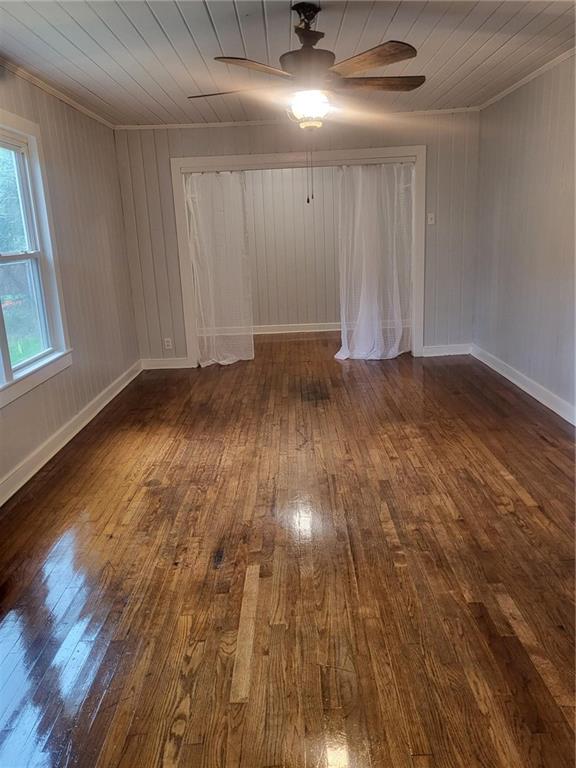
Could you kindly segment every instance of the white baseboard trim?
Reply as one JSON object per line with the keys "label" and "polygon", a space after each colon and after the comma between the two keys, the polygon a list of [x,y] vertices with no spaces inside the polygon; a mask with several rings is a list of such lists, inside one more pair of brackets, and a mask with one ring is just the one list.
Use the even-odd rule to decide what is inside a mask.
{"label": "white baseboard trim", "polygon": [[103,390],[78,413],[51,436],[12,470],[0,480],[0,505],[2,505],[35,474],[112,400],[117,395],[140,373],[142,364],[138,361]]}
{"label": "white baseboard trim", "polygon": [[180,357],[173,357],[171,358],[166,358],[144,359],[141,360],[141,366],[142,370],[174,369],[190,368],[197,367],[197,365],[189,361],[188,358]]}
{"label": "white baseboard trim", "polygon": [[254,326],[253,331],[255,335],[277,334],[288,333],[301,333],[331,331],[339,331],[341,327],[339,322],[333,323],[292,324]]}
{"label": "white baseboard trim", "polygon": [[466,355],[471,353],[471,344],[452,344],[450,345],[439,345],[425,346],[423,347],[422,356],[425,357],[447,356],[454,355]]}
{"label": "white baseboard trim", "polygon": [[473,356],[510,381],[545,406],[553,411],[571,424],[576,424],[576,407],[560,397],[497,357],[473,344],[470,351]]}

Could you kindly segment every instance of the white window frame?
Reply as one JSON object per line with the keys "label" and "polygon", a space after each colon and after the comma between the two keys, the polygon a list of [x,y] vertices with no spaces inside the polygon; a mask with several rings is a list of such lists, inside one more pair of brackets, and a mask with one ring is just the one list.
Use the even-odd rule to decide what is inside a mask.
{"label": "white window frame", "polygon": [[14,254],[0,253],[0,263],[20,261],[34,261],[37,267],[38,281],[44,307],[45,330],[49,348],[38,355],[15,366],[11,364],[3,316],[0,311],[0,409],[71,365],[72,357],[68,339],[56,250],[48,191],[43,176],[44,166],[39,126],[21,117],[0,109],[0,144],[19,153],[19,183],[23,189],[23,202],[26,226],[30,251]]}

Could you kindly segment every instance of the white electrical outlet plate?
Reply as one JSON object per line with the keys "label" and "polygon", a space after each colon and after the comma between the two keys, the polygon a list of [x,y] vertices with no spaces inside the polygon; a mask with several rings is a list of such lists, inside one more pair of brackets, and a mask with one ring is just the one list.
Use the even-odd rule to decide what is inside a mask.
{"label": "white electrical outlet plate", "polygon": [[427,224],[430,225],[434,225],[435,223],[435,214],[433,213],[428,213],[427,216]]}
{"label": "white electrical outlet plate", "polygon": [[173,348],[172,339],[170,338],[165,338],[164,341],[164,347],[166,350],[170,350]]}

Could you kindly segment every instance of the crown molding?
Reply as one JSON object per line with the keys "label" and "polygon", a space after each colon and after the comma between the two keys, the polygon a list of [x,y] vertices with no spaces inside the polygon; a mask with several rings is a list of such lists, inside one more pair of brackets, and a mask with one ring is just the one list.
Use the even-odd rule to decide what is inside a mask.
{"label": "crown molding", "polygon": [[[231,122],[201,123],[166,124],[120,125],[114,126],[115,130],[137,131],[138,130],[161,130],[184,129],[226,128],[237,127],[286,125],[290,124],[285,120],[279,119],[277,120],[239,121]],[[412,116],[433,115],[459,113],[478,112],[480,107],[459,107],[454,108],[427,110],[402,111],[385,113],[388,118]]]}
{"label": "crown molding", "polygon": [[572,57],[576,54],[576,49],[572,48],[555,58],[511,86],[485,102],[478,107],[479,110],[483,110],[504,98],[508,95],[535,79],[546,72]]}
{"label": "crown molding", "polygon": [[115,128],[114,124],[110,122],[100,115],[85,107],[74,99],[22,68],[5,59],[0,56],[0,66],[15,75],[27,81],[76,110],[88,117],[102,124],[111,129]]}
{"label": "crown molding", "polygon": [[143,125],[133,124],[121,124],[113,126],[115,130],[124,130],[128,131],[147,130],[184,129],[194,128],[195,129],[207,129],[220,128],[281,125],[286,123],[284,120],[273,120],[238,121],[230,122],[178,123],[141,124]]}

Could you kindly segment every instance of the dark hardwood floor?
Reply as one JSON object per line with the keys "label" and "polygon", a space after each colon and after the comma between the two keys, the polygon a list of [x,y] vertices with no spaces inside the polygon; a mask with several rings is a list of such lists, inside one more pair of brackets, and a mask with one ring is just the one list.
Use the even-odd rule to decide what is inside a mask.
{"label": "dark hardwood floor", "polygon": [[573,768],[573,434],[567,424],[470,357],[414,360],[409,355],[387,362],[334,361],[334,339],[259,340],[256,361],[220,369],[144,372],[2,509],[0,520],[0,767],[36,766],[312,768]]}

